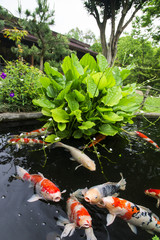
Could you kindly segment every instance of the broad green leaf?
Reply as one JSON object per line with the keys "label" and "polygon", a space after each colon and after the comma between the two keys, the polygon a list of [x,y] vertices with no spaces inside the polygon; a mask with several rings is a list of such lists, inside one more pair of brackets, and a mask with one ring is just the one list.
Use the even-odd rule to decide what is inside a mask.
{"label": "broad green leaf", "polygon": [[120,100],[117,106],[114,107],[114,110],[120,110],[124,111],[131,112],[137,111],[140,106],[137,102],[136,103],[137,97],[135,96],[129,95],[125,97]]}
{"label": "broad green leaf", "polygon": [[63,90],[61,90],[56,99],[59,100],[63,100],[66,95],[70,90],[72,85],[72,82],[68,82],[66,86]]}
{"label": "broad green leaf", "polygon": [[79,139],[82,137],[83,133],[81,130],[75,130],[72,135],[74,138]]}
{"label": "broad green leaf", "polygon": [[97,97],[99,94],[98,88],[96,84],[95,83],[95,82],[91,76],[90,76],[86,78],[87,84],[87,91],[89,94],[89,96],[90,98]]}
{"label": "broad green leaf", "polygon": [[111,88],[108,88],[107,93],[107,95],[103,97],[101,101],[106,105],[108,106],[112,106],[117,105],[122,97],[121,88],[119,86],[115,86]]}
{"label": "broad green leaf", "polygon": [[86,54],[81,58],[80,62],[84,69],[87,65],[88,67],[91,71],[92,72],[93,71],[97,71],[97,64],[93,56],[92,56],[88,53]]}
{"label": "broad green leaf", "polygon": [[83,133],[88,136],[91,136],[96,134],[97,132],[95,129],[91,128],[92,129],[83,130]]}
{"label": "broad green leaf", "polygon": [[52,135],[48,135],[45,139],[45,142],[49,142],[54,143],[55,142],[60,141],[60,139],[56,137],[58,136],[54,134],[50,134]]}
{"label": "broad green leaf", "polygon": [[65,123],[69,122],[69,115],[67,114],[65,110],[58,108],[54,109],[52,109],[51,112],[52,112],[52,116],[55,122],[61,123]]}
{"label": "broad green leaf", "polygon": [[116,85],[116,81],[114,77],[112,72],[113,70],[113,68],[107,68],[105,71],[105,76],[107,80],[107,84],[106,87],[108,88],[112,87]]}
{"label": "broad green leaf", "polygon": [[75,116],[78,122],[84,121],[83,120],[81,116],[82,111],[78,109],[79,110],[72,111],[70,114],[70,116]]}
{"label": "broad green leaf", "polygon": [[71,54],[71,57],[73,64],[80,75],[83,75],[84,73],[83,67],[82,66],[79,61],[78,57],[74,54]]}
{"label": "broad green leaf", "polygon": [[76,101],[75,96],[73,92],[66,94],[65,98],[68,103],[69,109],[70,107],[71,112],[76,110],[79,109],[79,103]]}
{"label": "broad green leaf", "polygon": [[127,78],[130,74],[130,70],[128,69],[122,69],[120,73],[122,80],[122,81]]}
{"label": "broad green leaf", "polygon": [[58,125],[58,129],[61,131],[64,131],[66,128],[66,123],[60,123],[59,121]]}
{"label": "broad green leaf", "polygon": [[64,131],[57,131],[57,136],[62,139],[67,138],[71,136],[71,131],[65,129]]}
{"label": "broad green leaf", "polygon": [[92,77],[99,90],[103,90],[103,88],[104,88],[108,85],[107,80],[105,76],[102,72],[99,72],[94,74],[93,73]]}
{"label": "broad green leaf", "polygon": [[56,68],[49,66],[51,65],[47,62],[45,62],[44,66],[44,70],[48,76],[49,75],[56,76],[60,78],[63,78],[63,75],[59,72],[58,72]]}
{"label": "broad green leaf", "polygon": [[117,113],[112,112],[108,112],[104,114],[101,114],[104,120],[106,120],[106,122],[113,122],[113,123],[118,121],[122,121],[123,119],[123,117],[116,114]]}
{"label": "broad green leaf", "polygon": [[120,70],[117,66],[113,68],[113,72],[112,72],[114,77],[116,81],[116,85],[121,85],[123,81],[122,80],[120,72]]}
{"label": "broad green leaf", "polygon": [[124,97],[135,92],[136,88],[136,84],[129,84],[125,86],[124,86],[122,90],[122,93],[123,97]]}
{"label": "broad green leaf", "polygon": [[100,112],[104,112],[113,111],[113,109],[112,108],[102,107],[97,106],[96,109]]}
{"label": "broad green leaf", "polygon": [[40,99],[34,99],[32,100],[33,104],[39,106],[43,108],[47,108],[51,109],[55,108],[55,104],[48,100],[47,98],[43,97]]}
{"label": "broad green leaf", "polygon": [[83,122],[81,126],[77,127],[82,130],[86,130],[91,128],[96,125],[94,124],[96,123],[89,121],[85,121],[87,122]]}
{"label": "broad green leaf", "polygon": [[49,117],[52,117],[52,113],[51,113],[50,109],[46,108],[42,108],[42,114]]}
{"label": "broad green leaf", "polygon": [[46,88],[51,84],[51,80],[47,77],[40,77],[39,81],[40,81],[43,87]]}
{"label": "broad green leaf", "polygon": [[53,85],[49,85],[46,89],[47,96],[51,98],[55,98],[57,94],[57,90],[56,92],[55,89],[51,86]]}
{"label": "broad green leaf", "polygon": [[96,57],[97,58],[97,62],[99,69],[101,72],[105,71],[105,70],[108,66],[109,65],[107,61],[107,60],[103,54],[99,53]]}
{"label": "broad green leaf", "polygon": [[72,62],[70,57],[68,56],[66,57],[65,57],[61,66],[64,73],[66,75],[69,70],[70,75],[69,73],[70,77],[70,80],[72,80]]}
{"label": "broad green leaf", "polygon": [[111,126],[113,125],[108,124],[104,124],[99,127],[99,131],[100,133],[105,135],[108,136],[113,136],[117,134],[119,132],[113,127]]}
{"label": "broad green leaf", "polygon": [[76,100],[79,102],[83,102],[85,100],[85,96],[79,91],[75,89],[73,91],[75,94]]}

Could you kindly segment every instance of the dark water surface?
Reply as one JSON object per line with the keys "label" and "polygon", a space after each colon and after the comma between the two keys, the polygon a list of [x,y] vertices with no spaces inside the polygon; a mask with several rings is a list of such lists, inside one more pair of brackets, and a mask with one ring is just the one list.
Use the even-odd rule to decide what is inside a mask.
{"label": "dark water surface", "polygon": [[[120,180],[120,173],[121,171],[127,182],[126,190],[120,192],[120,197],[151,209],[156,214],[160,217],[160,208],[156,209],[156,199],[149,197],[144,194],[144,190],[150,188],[160,188],[160,153],[151,145],[139,139],[128,138],[128,140],[119,136],[106,138],[101,144],[105,144],[107,149],[110,149],[111,154],[98,145],[98,151],[105,156],[101,158],[101,168],[96,154],[92,151],[85,150],[85,153],[92,158],[96,162],[97,168],[96,172],[92,172],[82,167],[75,170],[77,163],[69,160],[70,154],[62,148],[58,148],[46,150],[48,158],[45,168],[43,166],[45,159],[43,151],[31,151],[39,148],[24,146],[18,150],[15,145],[8,145],[7,142],[11,135],[33,130],[40,126],[31,126],[27,126],[12,128],[1,128],[0,133],[0,233],[0,239],[5,240],[58,240],[63,228],[56,225],[56,220],[59,215],[66,217],[66,201],[70,193],[80,188],[91,187],[105,182],[106,180],[116,182]],[[93,220],[93,227],[97,240],[151,240],[153,236],[140,228],[139,227],[137,236],[131,231],[126,222],[121,219],[117,218],[112,225],[105,227],[106,221],[107,210],[99,209],[84,202],[83,203],[90,213]],[[16,173],[15,166],[17,165],[21,166],[32,174],[40,172],[47,178],[57,184],[61,190],[68,190],[63,195],[63,199],[57,203],[48,203],[41,200],[30,203],[26,201],[34,194],[33,188],[28,188],[29,184],[13,177]],[[151,125],[145,120],[136,121],[133,126],[130,126],[125,130],[130,131],[137,130],[141,131],[147,135],[160,145],[160,121],[157,121],[155,125]],[[85,239],[84,230],[78,228],[72,237],[67,237],[64,239],[77,240],[81,240]],[[64,143],[66,143],[75,147],[81,146],[87,141],[69,140]],[[102,166],[105,176],[100,172]]]}

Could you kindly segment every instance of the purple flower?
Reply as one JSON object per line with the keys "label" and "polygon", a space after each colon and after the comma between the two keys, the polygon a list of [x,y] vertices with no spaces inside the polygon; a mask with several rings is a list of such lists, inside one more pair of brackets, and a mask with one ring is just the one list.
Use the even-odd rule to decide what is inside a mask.
{"label": "purple flower", "polygon": [[10,97],[14,97],[14,93],[12,91],[10,94]]}
{"label": "purple flower", "polygon": [[1,78],[5,79],[7,75],[3,72],[2,71]]}

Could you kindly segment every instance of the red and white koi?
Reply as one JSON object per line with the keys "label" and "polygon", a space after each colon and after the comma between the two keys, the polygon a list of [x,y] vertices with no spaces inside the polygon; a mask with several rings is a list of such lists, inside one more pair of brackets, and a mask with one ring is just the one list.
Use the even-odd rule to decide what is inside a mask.
{"label": "red and white koi", "polygon": [[90,171],[94,171],[96,170],[96,166],[94,161],[89,158],[83,151],[81,151],[78,149],[74,147],[70,146],[66,144],[64,144],[61,142],[57,142],[52,146],[57,147],[62,147],[66,149],[70,152],[72,156],[71,160],[77,161],[77,162],[81,164],[79,165],[75,168],[75,171],[78,167],[82,166],[90,170]]}
{"label": "red and white koi", "polygon": [[19,147],[18,148],[22,145],[26,145],[24,144],[31,145],[39,144],[42,145],[48,145],[48,143],[38,139],[30,138],[11,138],[13,139],[9,139],[8,142],[10,144],[15,144]]}
{"label": "red and white koi", "polygon": [[85,229],[85,233],[87,237],[87,240],[95,240],[97,239],[94,234],[92,226],[92,219],[86,208],[81,204],[74,195],[69,196],[71,197],[67,200],[67,211],[68,219],[64,218],[61,216],[60,216],[58,221],[57,222],[58,225],[63,226],[64,226],[64,229],[61,235],[61,238],[68,236],[72,236],[76,228],[83,228]]}
{"label": "red and white koi", "polygon": [[61,193],[63,193],[66,191],[60,192],[59,188],[52,182],[44,177],[41,173],[30,175],[26,170],[21,167],[18,166],[16,167],[18,176],[23,180],[27,180],[28,181],[35,187],[36,192],[29,200],[28,198],[28,202],[33,202],[38,200],[41,199],[57,202],[59,202],[61,199]]}
{"label": "red and white koi", "polygon": [[159,149],[160,149],[160,148],[157,143],[154,142],[154,141],[144,134],[138,131],[136,131],[128,133],[131,135],[136,135],[146,141],[150,143],[155,147]]}
{"label": "red and white koi", "polygon": [[146,191],[145,189],[145,194],[152,197],[157,199],[157,206],[156,204],[157,208],[158,208],[160,204],[160,189],[147,189]]}
{"label": "red and white koi", "polygon": [[137,205],[131,202],[124,199],[111,196],[107,196],[109,197],[102,198],[102,203],[98,206],[100,207],[104,207],[108,209],[109,213],[106,218],[107,222],[107,226],[113,223],[114,220],[116,216],[117,216],[126,221],[133,232],[136,234],[137,232],[136,226],[138,226],[150,233],[153,234],[154,230],[156,232],[160,232],[160,221],[158,217],[149,209],[139,205]]}
{"label": "red and white koi", "polygon": [[82,193],[84,194],[84,199],[91,204],[98,204],[104,196],[105,197],[110,196],[115,195],[113,196],[118,196],[118,191],[121,190],[125,190],[126,186],[126,180],[124,179],[122,174],[120,174],[122,178],[121,179],[120,181],[116,183],[114,182],[106,182],[106,183],[91,187],[90,189],[84,189]]}
{"label": "red and white koi", "polygon": [[49,131],[46,130],[48,129],[44,127],[39,129],[38,129],[28,132],[24,132],[19,135],[16,135],[16,138],[19,137],[21,138],[24,137],[39,136],[44,135]]}

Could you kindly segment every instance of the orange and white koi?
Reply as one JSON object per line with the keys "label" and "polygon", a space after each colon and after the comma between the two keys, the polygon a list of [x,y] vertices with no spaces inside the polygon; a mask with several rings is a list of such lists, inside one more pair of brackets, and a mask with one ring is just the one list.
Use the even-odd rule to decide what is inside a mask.
{"label": "orange and white koi", "polygon": [[109,197],[102,198],[102,203],[98,206],[100,207],[104,207],[108,209],[109,213],[106,218],[107,222],[107,226],[113,223],[114,220],[116,216],[117,216],[126,221],[133,232],[136,234],[137,232],[136,226],[140,227],[150,233],[153,234],[154,230],[156,232],[160,232],[160,221],[158,217],[149,209],[139,205],[133,203],[124,199],[111,196],[107,196]]}
{"label": "orange and white koi", "polygon": [[38,200],[41,199],[57,202],[59,202],[61,199],[61,193],[65,192],[65,190],[62,192],[60,192],[59,188],[52,182],[44,177],[41,173],[30,175],[26,170],[19,166],[16,167],[18,176],[23,180],[27,180],[28,181],[35,187],[36,192],[29,200],[28,198],[28,202],[33,202]]}
{"label": "orange and white koi", "polygon": [[157,206],[156,204],[157,208],[158,208],[160,204],[160,189],[147,189],[146,191],[145,189],[145,194],[152,197],[157,199]]}
{"label": "orange and white koi", "polygon": [[112,196],[118,196],[118,191],[121,190],[125,190],[126,186],[126,180],[124,179],[122,174],[120,174],[122,178],[121,179],[120,181],[116,183],[114,182],[106,182],[106,183],[91,187],[90,189],[84,189],[82,193],[84,194],[84,199],[91,204],[98,204],[98,202],[100,202],[103,197]]}
{"label": "orange and white koi", "polygon": [[91,143],[92,144],[89,144],[88,148],[90,148],[94,145],[95,145],[100,142],[106,138],[106,135],[100,134],[98,134],[93,140]]}
{"label": "orange and white koi", "polygon": [[44,127],[39,129],[38,129],[28,132],[24,132],[19,135],[14,136],[17,138],[18,137],[22,137],[20,138],[25,137],[38,136],[45,135],[48,131],[46,130],[48,129]]}
{"label": "orange and white koi", "polygon": [[70,152],[72,156],[71,160],[77,161],[77,162],[81,164],[79,165],[75,168],[75,171],[78,167],[82,166],[90,170],[90,171],[94,171],[96,170],[96,166],[94,161],[89,158],[84,152],[79,150],[79,149],[76,148],[60,142],[55,142],[57,143],[54,143],[53,147],[62,147],[66,149]]}
{"label": "orange and white koi", "polygon": [[48,143],[38,139],[30,138],[11,138],[13,139],[9,139],[8,142],[10,144],[15,144],[19,147],[24,144],[33,145],[37,144],[44,145],[48,145]]}
{"label": "orange and white koi", "polygon": [[156,143],[151,139],[144,134],[138,131],[136,131],[128,133],[131,135],[136,135],[140,137],[144,140],[150,143],[155,147],[159,149],[160,149],[160,148],[157,143]]}
{"label": "orange and white koi", "polygon": [[81,204],[74,195],[69,196],[71,197],[67,199],[67,211],[68,219],[64,218],[65,217],[60,216],[58,221],[57,222],[58,225],[63,226],[64,226],[64,229],[61,235],[61,238],[68,236],[72,236],[76,228],[83,228],[85,229],[85,233],[87,237],[87,240],[95,240],[97,239],[94,234],[92,226],[92,219],[86,208]]}

